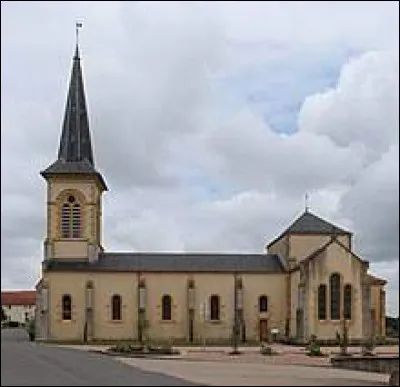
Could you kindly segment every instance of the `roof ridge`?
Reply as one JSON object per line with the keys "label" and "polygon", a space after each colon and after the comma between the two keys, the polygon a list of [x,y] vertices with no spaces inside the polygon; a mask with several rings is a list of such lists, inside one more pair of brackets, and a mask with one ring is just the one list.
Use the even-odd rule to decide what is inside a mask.
{"label": "roof ridge", "polygon": [[105,251],[100,254],[103,255],[150,255],[159,256],[161,255],[166,256],[170,255],[185,256],[191,256],[195,255],[206,256],[230,256],[234,255],[237,256],[241,255],[252,256],[273,256],[277,254],[267,253],[260,252],[262,253],[239,252],[235,253],[215,252],[192,252],[194,251],[187,252],[163,251],[161,252],[143,251],[121,252]]}

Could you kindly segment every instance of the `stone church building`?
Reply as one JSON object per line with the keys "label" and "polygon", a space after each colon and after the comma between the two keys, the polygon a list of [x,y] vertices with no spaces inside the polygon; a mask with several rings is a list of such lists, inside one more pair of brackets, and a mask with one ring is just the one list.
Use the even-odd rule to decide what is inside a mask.
{"label": "stone church building", "polygon": [[385,281],[368,274],[368,263],[352,251],[352,233],[328,222],[306,210],[262,252],[253,254],[117,252],[106,251],[102,246],[102,193],[108,189],[104,178],[95,167],[78,45],[74,57],[57,160],[41,173],[47,183],[47,223],[41,278],[36,286],[37,296],[36,316],[38,340],[144,340],[179,342],[230,342],[233,335],[241,341],[265,341],[273,331],[280,338],[295,338],[306,341],[313,333],[320,339],[334,339],[343,318],[347,321],[350,339],[360,339],[372,334],[385,337]]}

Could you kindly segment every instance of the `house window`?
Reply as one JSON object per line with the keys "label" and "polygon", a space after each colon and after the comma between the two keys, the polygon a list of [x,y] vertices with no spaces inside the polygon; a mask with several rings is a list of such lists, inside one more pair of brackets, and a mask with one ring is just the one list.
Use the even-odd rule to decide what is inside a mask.
{"label": "house window", "polygon": [[265,295],[261,295],[259,298],[259,312],[267,312],[268,310],[268,297]]}
{"label": "house window", "polygon": [[320,284],[318,290],[318,319],[321,320],[325,320],[326,318],[326,285],[324,284]]}
{"label": "house window", "polygon": [[65,320],[71,320],[72,318],[72,302],[71,295],[67,294],[66,294],[62,296],[62,319]]}
{"label": "house window", "polygon": [[210,300],[210,320],[211,320],[215,321],[220,320],[220,297],[217,295],[211,295]]}
{"label": "house window", "polygon": [[122,319],[121,317],[122,315],[122,303],[121,296],[117,294],[116,294],[112,296],[111,305],[112,303],[112,320],[114,321],[118,321]]}
{"label": "house window", "polygon": [[70,195],[65,202],[61,205],[61,232],[62,238],[81,238],[81,207],[73,195]]}
{"label": "house window", "polygon": [[171,317],[172,315],[172,300],[170,295],[163,295],[162,300],[162,320],[166,320],[168,321],[172,319]]}
{"label": "house window", "polygon": [[344,318],[349,320],[351,319],[352,299],[352,287],[350,284],[346,284],[344,288]]}
{"label": "house window", "polygon": [[337,273],[333,273],[330,277],[330,314],[331,320],[339,320],[340,318],[340,300],[341,296],[340,291],[340,275]]}

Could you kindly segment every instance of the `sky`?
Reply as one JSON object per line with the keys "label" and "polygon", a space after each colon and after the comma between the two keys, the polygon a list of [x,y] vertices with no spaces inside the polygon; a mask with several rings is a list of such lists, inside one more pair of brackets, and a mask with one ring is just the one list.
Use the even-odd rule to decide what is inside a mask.
{"label": "sky", "polygon": [[1,1],[1,289],[31,289],[39,278],[45,237],[46,183],[38,173],[56,160],[75,43],[75,21],[84,22],[79,37],[86,94],[96,167],[103,175],[109,187],[103,202],[103,245],[107,251],[175,251],[264,252],[266,244],[288,227],[304,210],[306,192],[311,212],[353,232],[354,251],[370,263],[370,273],[387,279],[387,315],[399,316],[399,7],[398,1],[362,2],[117,2],[17,2]]}

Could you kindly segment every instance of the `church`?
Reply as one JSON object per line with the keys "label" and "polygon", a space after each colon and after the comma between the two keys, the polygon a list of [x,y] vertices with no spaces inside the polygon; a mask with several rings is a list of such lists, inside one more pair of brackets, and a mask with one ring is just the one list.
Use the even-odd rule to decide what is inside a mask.
{"label": "church", "polygon": [[95,166],[78,44],[74,56],[57,160],[40,173],[47,185],[47,224],[41,277],[37,284],[36,327],[37,340],[50,341],[145,340],[174,343],[230,343],[233,337],[240,342],[263,342],[268,340],[272,332],[276,339],[306,341],[313,335],[322,340],[333,340],[341,329],[342,322],[346,321],[350,340],[359,340],[371,336],[385,337],[385,280],[373,276],[368,273],[369,263],[352,251],[352,233],[321,218],[306,209],[291,225],[265,247],[265,251],[254,254],[118,252],[106,251],[102,246],[102,195],[107,189],[106,181]]}

